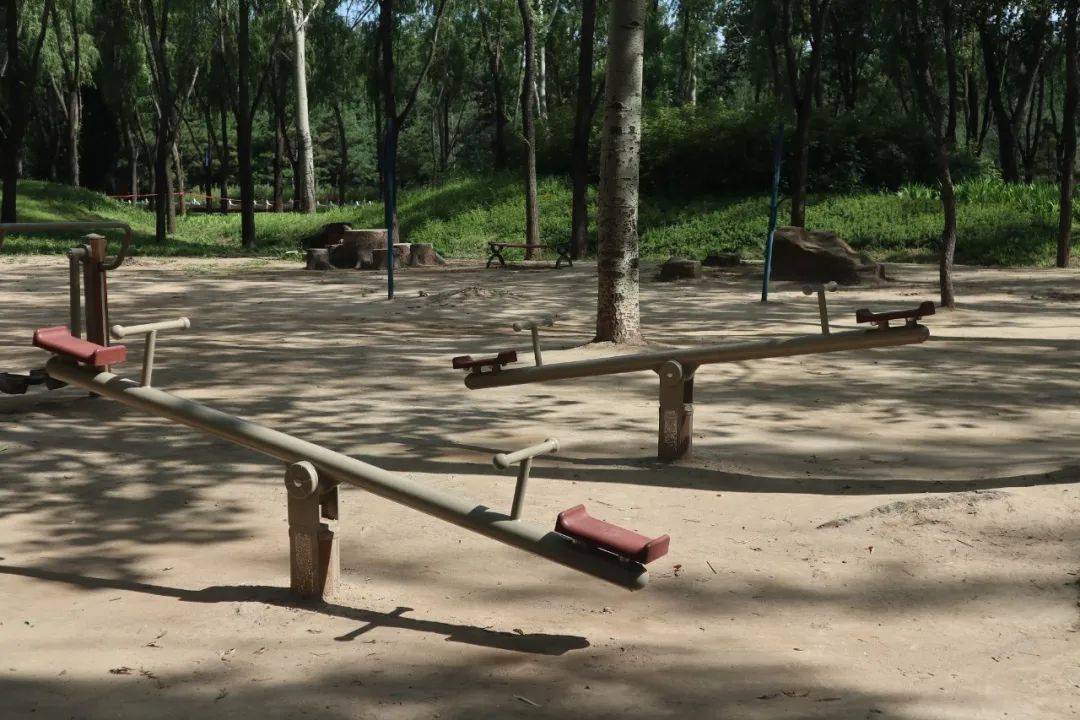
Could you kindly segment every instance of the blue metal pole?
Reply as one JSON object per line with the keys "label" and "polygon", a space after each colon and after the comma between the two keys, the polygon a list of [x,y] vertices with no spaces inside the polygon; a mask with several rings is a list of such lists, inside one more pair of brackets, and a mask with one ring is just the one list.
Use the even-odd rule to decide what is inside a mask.
{"label": "blue metal pole", "polygon": [[387,297],[392,300],[394,296],[394,268],[396,260],[394,250],[396,240],[394,234],[394,219],[396,215],[396,132],[395,121],[394,117],[388,117],[386,121],[384,156],[384,176],[386,184],[384,191],[384,217],[387,240]]}
{"label": "blue metal pole", "polygon": [[779,205],[779,193],[783,148],[783,141],[784,127],[782,123],[777,126],[773,144],[773,173],[771,195],[770,215],[765,253],[764,273],[761,299],[763,303],[768,301],[768,291],[771,274],[775,232],[777,226]]}

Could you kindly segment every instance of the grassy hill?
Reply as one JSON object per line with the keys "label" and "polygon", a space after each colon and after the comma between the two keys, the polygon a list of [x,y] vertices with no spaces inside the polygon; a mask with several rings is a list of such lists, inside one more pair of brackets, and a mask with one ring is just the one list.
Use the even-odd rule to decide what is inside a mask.
{"label": "grassy hill", "polygon": [[[489,239],[521,239],[524,233],[523,202],[519,177],[506,174],[452,178],[438,185],[403,190],[398,210],[404,240],[431,243],[448,257],[483,257]],[[1056,223],[1056,185],[1006,185],[988,178],[959,185],[958,262],[989,265],[1046,265],[1052,263]],[[852,245],[887,261],[932,261],[941,227],[940,205],[934,190],[914,185],[897,193],[872,192],[814,197],[808,210],[807,225],[838,230]],[[239,215],[193,214],[178,219],[177,232],[162,244],[153,239],[154,215],[84,189],[35,181],[20,183],[20,222],[111,219],[129,223],[136,233],[133,254],[155,256],[240,256]],[[760,257],[768,216],[768,198],[689,198],[643,197],[640,218],[642,252],[645,257],[664,258],[674,254],[700,258],[707,250],[738,251],[748,258]],[[361,206],[330,209],[314,215],[259,213],[256,218],[258,255],[280,256],[297,252],[299,241],[330,222],[349,222],[355,227],[382,227],[382,205],[372,202]],[[564,180],[549,177],[540,183],[541,232],[545,242],[562,241],[569,238],[570,189]],[[74,238],[11,236],[4,245],[4,253],[55,253],[70,247]]]}

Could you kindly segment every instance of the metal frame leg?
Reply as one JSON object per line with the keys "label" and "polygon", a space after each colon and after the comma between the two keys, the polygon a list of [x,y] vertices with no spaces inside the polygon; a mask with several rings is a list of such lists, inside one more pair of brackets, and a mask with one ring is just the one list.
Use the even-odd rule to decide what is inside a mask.
{"label": "metal frame leg", "polygon": [[340,572],[340,550],[336,534],[323,519],[338,520],[338,489],[336,485],[328,487],[320,483],[315,467],[305,460],[291,465],[286,469],[285,482],[288,493],[288,514],[290,549],[290,588],[301,599],[320,600],[335,591]]}
{"label": "metal frame leg", "polygon": [[693,381],[695,368],[686,367],[675,361],[666,361],[658,371],[660,382],[659,396],[660,402],[659,414],[658,457],[662,460],[677,460],[688,455],[692,448],[693,406]]}

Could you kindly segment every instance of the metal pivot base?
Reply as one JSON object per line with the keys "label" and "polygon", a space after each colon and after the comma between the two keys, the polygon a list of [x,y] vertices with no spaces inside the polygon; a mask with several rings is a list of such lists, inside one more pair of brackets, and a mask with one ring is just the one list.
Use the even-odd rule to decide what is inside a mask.
{"label": "metal pivot base", "polygon": [[658,455],[660,460],[671,461],[688,456],[692,449],[694,401],[693,396],[694,377],[697,367],[682,364],[672,359],[663,363],[657,371],[660,380],[659,397],[660,404],[659,414]]}
{"label": "metal pivot base", "polygon": [[303,600],[321,600],[335,591],[340,573],[340,554],[338,538],[328,523],[321,520],[338,520],[338,485],[320,483],[315,467],[306,460],[291,465],[286,469],[285,481],[288,493],[288,514],[290,549],[290,584],[292,592]]}

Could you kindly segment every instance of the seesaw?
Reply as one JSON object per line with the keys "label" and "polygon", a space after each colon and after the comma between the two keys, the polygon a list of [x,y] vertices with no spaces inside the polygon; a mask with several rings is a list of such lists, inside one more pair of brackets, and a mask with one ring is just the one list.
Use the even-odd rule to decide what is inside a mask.
{"label": "seesaw", "polygon": [[[425,485],[313,443],[152,387],[154,351],[158,331],[191,327],[186,318],[126,326],[114,325],[110,332],[115,339],[143,334],[146,339],[141,382],[111,373],[111,367],[127,361],[127,347],[81,338],[64,325],[36,330],[32,344],[51,353],[44,372],[52,383],[71,385],[252,450],[284,463],[290,545],[290,585],[298,597],[320,598],[334,590],[340,571],[340,554],[336,526],[341,517],[338,488],[343,482],[503,543],[630,590],[644,588],[649,576],[644,565],[667,553],[668,537],[649,538],[589,516],[581,505],[559,514],[553,531],[519,520],[531,458],[554,449],[549,443],[498,456],[504,467],[521,462],[522,468],[511,515]],[[102,298],[101,317],[107,317],[107,303]]]}
{"label": "seesaw", "polygon": [[907,345],[925,342],[930,332],[919,320],[935,313],[935,305],[928,301],[910,309],[879,313],[864,309],[856,311],[856,323],[870,323],[875,329],[831,333],[824,296],[827,286],[811,286],[803,291],[808,293],[818,292],[822,334],[788,339],[719,344],[695,348],[665,350],[549,364],[543,364],[537,328],[553,324],[550,318],[515,323],[514,330],[531,329],[536,363],[533,367],[506,367],[518,361],[516,350],[504,350],[491,357],[475,358],[469,355],[452,358],[452,368],[466,370],[465,385],[471,389],[485,389],[645,371],[655,372],[659,378],[659,414],[658,457],[663,460],[676,460],[689,454],[692,449],[695,374],[702,365]]}
{"label": "seesaw", "polygon": [[[90,221],[84,222],[26,223],[0,223],[0,248],[7,233],[84,232],[94,230],[120,229],[125,233],[120,248],[115,256],[107,257],[107,238],[94,234],[85,236],[85,245],[68,250],[69,280],[69,331],[75,337],[81,336],[84,328],[89,341],[102,345],[107,344],[108,330],[107,273],[120,267],[127,256],[132,239],[132,230],[126,223],[107,221]],[[32,369],[27,374],[0,372],[0,394],[25,394],[30,386],[44,384],[50,391],[61,386],[41,369]]]}

